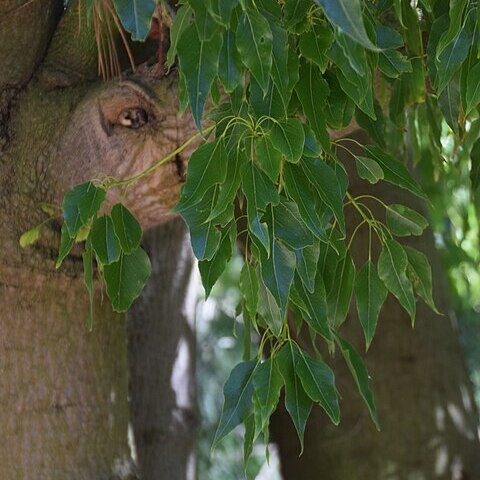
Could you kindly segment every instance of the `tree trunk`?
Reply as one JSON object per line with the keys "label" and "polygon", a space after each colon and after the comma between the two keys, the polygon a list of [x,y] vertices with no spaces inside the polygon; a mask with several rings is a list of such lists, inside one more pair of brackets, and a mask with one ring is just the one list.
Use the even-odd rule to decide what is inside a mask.
{"label": "tree trunk", "polygon": [[197,299],[196,282],[192,282],[192,277],[194,262],[186,226],[181,219],[177,219],[148,233],[145,240],[147,250],[152,261],[152,276],[141,297],[128,314],[131,415],[138,461],[143,480],[153,480],[161,478],[172,480],[196,480],[197,409],[195,391],[195,351],[194,316]]}
{"label": "tree trunk", "polygon": [[[333,426],[319,408],[314,409],[307,425],[304,454],[299,458],[299,445],[293,428],[285,410],[281,410],[272,423],[272,433],[279,446],[284,480],[302,479],[343,480],[363,479],[374,480],[427,480],[434,479],[471,480],[480,478],[479,446],[477,429],[478,420],[470,383],[466,370],[454,318],[449,314],[447,293],[442,282],[442,268],[435,256],[433,240],[430,234],[414,238],[408,243],[429,255],[433,269],[434,293],[438,306],[445,316],[437,316],[420,301],[417,305],[417,318],[415,329],[411,328],[409,316],[391,295],[382,309],[376,336],[365,358],[372,379],[370,383],[375,396],[382,430],[377,432],[361,399],[341,356],[337,353],[334,358],[325,357],[335,371],[337,384],[341,397],[341,422],[339,427]],[[350,313],[342,331],[343,335],[361,352],[365,350],[363,335],[355,308],[351,306]],[[367,192],[381,198],[385,203],[403,203],[414,207],[411,196],[384,184]],[[353,245],[353,258],[358,267],[363,264],[368,247],[368,229],[361,229]],[[350,190],[354,196],[366,191],[365,182],[351,185]],[[350,231],[358,222],[358,217],[348,210]],[[351,183],[355,175],[350,167],[354,159],[343,156],[344,163],[351,172]],[[364,143],[368,142],[365,135],[357,132],[351,136]],[[380,219],[382,214],[375,204],[369,204]]]}
{"label": "tree trunk", "polygon": [[[0,3],[0,360],[0,479],[111,480],[133,478],[135,471],[128,442],[129,411],[127,330],[124,316],[112,313],[109,303],[98,287],[94,304],[94,330],[89,334],[86,323],[90,307],[82,279],[81,247],[76,246],[59,271],[54,268],[60,237],[60,218],[49,219],[41,204],[61,205],[63,194],[75,184],[109,175],[121,178],[134,176],[179,147],[194,131],[192,119],[178,116],[178,96],[174,77],[153,81],[146,67],[134,76],[103,82],[96,78],[95,36],[84,15],[89,3],[71,0],[65,13],[62,0],[8,0]],[[193,389],[183,391],[179,385],[193,374],[192,338],[193,324],[186,324],[192,310],[191,296],[184,302],[192,265],[183,224],[178,222],[147,235],[146,241],[153,257],[153,278],[142,301],[134,310],[130,327],[131,386],[133,425],[138,445],[138,458],[147,478],[194,479],[195,406]],[[121,201],[137,215],[144,230],[164,223],[183,182],[186,152],[125,191],[110,191],[104,208]],[[25,250],[19,247],[19,235],[46,220],[40,241]],[[143,110],[148,121],[143,128],[129,128],[122,123],[123,114]],[[143,315],[156,312],[155,318],[142,319]],[[78,6],[82,17],[79,25]]]}

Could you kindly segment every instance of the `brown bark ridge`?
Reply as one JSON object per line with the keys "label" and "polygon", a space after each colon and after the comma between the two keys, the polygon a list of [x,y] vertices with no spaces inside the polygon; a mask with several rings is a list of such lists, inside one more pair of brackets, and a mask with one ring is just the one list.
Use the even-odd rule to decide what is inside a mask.
{"label": "brown bark ridge", "polygon": [[192,282],[194,261],[190,245],[187,227],[181,219],[176,219],[148,233],[146,237],[146,247],[152,261],[152,278],[139,300],[128,313],[131,417],[139,466],[144,480],[166,479],[171,480],[196,480],[196,446],[198,421],[195,388],[195,338],[193,321],[197,299],[196,282]]}
{"label": "brown bark ridge", "polygon": [[[84,17],[78,32],[78,1],[71,0],[64,14],[62,0],[7,0],[0,3],[0,202],[0,407],[0,479],[97,480],[128,479],[135,474],[127,435],[129,418],[127,348],[127,334],[124,316],[113,313],[98,289],[94,306],[94,331],[87,332],[88,299],[82,283],[81,249],[75,249],[58,272],[54,265],[58,251],[60,220],[51,221],[43,227],[41,240],[31,248],[21,249],[18,242],[20,235],[48,218],[41,206],[45,202],[59,205],[66,190],[81,182],[106,176],[125,178],[135,175],[174,150],[193,133],[193,123],[188,119],[177,115],[177,89],[174,77],[153,82],[145,68],[140,74],[104,82],[94,78],[95,53]],[[123,191],[108,193],[107,206],[120,201],[136,213],[145,230],[168,220],[167,213],[176,200],[183,178],[184,156],[179,156],[146,179]],[[164,276],[158,269],[153,276],[165,286],[178,280],[178,288],[169,292],[182,297],[189,273],[188,254],[183,247],[170,256],[184,262],[178,273],[165,259],[169,252],[160,249],[157,258],[151,239],[147,238],[157,266],[169,270]],[[153,237],[173,248],[184,244],[182,227],[177,227]],[[170,298],[170,321],[187,336],[186,311],[177,308]],[[134,128],[121,119],[140,109],[147,120],[140,128]],[[178,353],[170,348],[170,337],[156,332],[151,337],[161,341],[156,351]],[[179,400],[175,411],[180,423],[190,406]],[[141,462],[153,454],[152,444],[146,454],[140,441],[137,454]],[[174,404],[159,396],[150,401],[159,403],[164,412]],[[134,372],[139,372],[140,352],[132,353]],[[189,446],[185,451],[185,466],[193,455]],[[154,429],[161,429],[158,414],[154,419]],[[194,436],[185,428],[190,446]],[[191,374],[189,362],[181,374]],[[133,397],[133,410],[141,401]],[[171,459],[164,456],[165,465],[171,466]],[[151,284],[148,291],[154,296],[155,287]],[[131,352],[135,352],[136,341],[134,337]],[[162,478],[158,472],[149,478]],[[146,422],[144,416],[135,426]],[[134,330],[139,336],[142,325]]]}
{"label": "brown bark ridge", "polygon": [[[434,293],[438,306],[445,316],[437,316],[421,302],[417,302],[417,321],[413,330],[409,318],[396,300],[390,296],[381,312],[376,336],[368,352],[364,357],[371,377],[370,385],[374,392],[382,430],[378,433],[373,424],[339,352],[333,358],[326,355],[325,359],[332,366],[341,398],[341,421],[339,427],[333,426],[320,408],[314,408],[306,428],[304,454],[299,458],[299,443],[288,415],[282,408],[272,423],[272,435],[279,446],[283,478],[287,480],[299,479],[312,480],[431,480],[435,479],[472,480],[480,478],[480,447],[478,439],[478,419],[471,387],[459,342],[459,335],[453,316],[449,314],[447,294],[442,282],[442,269],[435,255],[432,234],[415,237],[408,243],[429,255],[433,267]],[[379,196],[385,203],[401,203],[420,208],[411,196],[385,183],[374,190],[364,184],[350,184],[352,196],[367,192]],[[365,342],[355,308],[351,306],[350,313],[340,333],[361,352],[365,352]],[[368,252],[368,229],[362,229],[353,244],[352,255],[358,268],[362,265]],[[351,230],[359,221],[353,211],[347,210],[347,221]],[[363,143],[369,142],[365,135],[358,131],[349,135]],[[352,172],[351,183],[355,175],[350,167],[353,159],[343,155],[344,164]],[[378,218],[384,217],[377,205],[369,203]]]}

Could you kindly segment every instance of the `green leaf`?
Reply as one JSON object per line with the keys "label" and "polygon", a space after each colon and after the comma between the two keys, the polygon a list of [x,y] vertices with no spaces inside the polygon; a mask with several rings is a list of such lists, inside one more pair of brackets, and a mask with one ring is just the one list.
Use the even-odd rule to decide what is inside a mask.
{"label": "green leaf", "polygon": [[242,167],[247,161],[246,155],[243,149],[239,146],[231,150],[227,155],[228,157],[226,178],[219,188],[219,193],[214,206],[208,217],[209,221],[219,217],[227,209],[233,205],[236,196],[241,182],[241,177],[240,172]]}
{"label": "green leaf", "polygon": [[480,62],[477,62],[471,69],[468,74],[466,85],[466,92],[465,97],[466,107],[465,116],[469,115],[477,106],[480,102],[480,83],[478,80],[480,77]]}
{"label": "green leaf", "polygon": [[282,315],[280,308],[270,290],[265,286],[263,282],[259,282],[259,293],[258,314],[265,320],[266,324],[275,337],[280,338],[283,329],[285,316]]}
{"label": "green leaf", "polygon": [[142,230],[140,225],[135,217],[126,207],[119,203],[114,206],[111,211],[111,218],[113,222],[114,231],[120,242],[121,248],[123,252],[128,254],[135,250],[139,246],[142,235]]}
{"label": "green leaf", "polygon": [[255,428],[255,418],[254,414],[250,414],[243,422],[245,430],[244,435],[244,465],[246,469],[247,464],[253,450],[253,445],[256,438],[255,433],[256,433]]}
{"label": "green leaf", "polygon": [[193,23],[185,29],[179,41],[177,46],[180,68],[186,81],[186,86],[193,115],[198,129],[202,131],[201,120],[205,104],[213,81],[218,72],[219,56],[222,45],[222,37],[219,31],[213,35],[209,41],[200,41],[198,34],[197,29]]}
{"label": "green leaf", "polygon": [[64,220],[69,234],[71,238],[75,238],[80,228],[96,215],[106,196],[106,191],[95,186],[91,182],[87,182],[76,186],[66,193],[64,199],[63,204]]}
{"label": "green leaf", "polygon": [[371,50],[379,50],[369,38],[364,25],[361,4],[360,0],[313,0],[323,8],[325,14],[331,23],[364,47]]}
{"label": "green leaf", "polygon": [[150,275],[151,269],[151,265],[148,256],[143,249],[139,247],[130,254],[121,254],[117,262],[104,266],[104,277],[107,289],[107,294],[111,301],[113,310],[119,312],[124,312],[128,310],[133,302],[141,293]]}
{"label": "green leaf", "polygon": [[388,292],[378,275],[375,265],[369,259],[357,273],[355,283],[355,293],[357,310],[360,322],[363,328],[366,342],[366,348],[368,349],[374,337],[381,308],[386,299]]}
{"label": "green leaf", "polygon": [[329,293],[327,297],[328,317],[332,325],[336,327],[341,325],[344,321],[348,312],[353,291],[355,275],[355,267],[349,251],[347,251],[337,264],[333,281],[334,287]]}
{"label": "green leaf", "polygon": [[257,160],[261,168],[274,183],[276,182],[281,168],[281,161],[282,155],[280,151],[274,148],[268,136],[265,136],[260,139],[256,145],[256,154]]}
{"label": "green leaf", "polygon": [[308,0],[287,0],[284,5],[284,15],[285,23],[287,26],[293,26],[298,23],[302,21],[305,17],[309,8],[310,8],[311,4]]}
{"label": "green leaf", "polygon": [[86,248],[82,256],[83,260],[84,276],[84,283],[89,295],[89,304],[90,306],[89,319],[87,323],[89,331],[93,331],[93,303],[94,297],[93,274],[93,250],[90,241],[87,241]]}
{"label": "green leaf", "polygon": [[270,291],[274,297],[280,309],[281,318],[285,318],[288,297],[294,274],[296,258],[294,253],[277,240],[273,240],[269,257],[260,249],[260,265],[262,277],[265,285]]}
{"label": "green leaf", "polygon": [[327,340],[331,340],[331,334],[327,319],[327,308],[325,287],[322,276],[317,273],[315,280],[315,284],[313,293],[310,293],[305,287],[299,275],[295,275],[294,283],[295,287],[309,314],[305,319],[309,326],[316,332],[321,335]]}
{"label": "green leaf", "polygon": [[430,265],[428,259],[424,254],[413,248],[405,245],[404,249],[407,255],[408,261],[407,273],[414,287],[416,292],[434,312],[440,314],[433,299],[432,290],[432,274]]}
{"label": "green leaf", "polygon": [[200,202],[208,189],[214,185],[219,184],[224,182],[226,178],[228,161],[223,138],[220,137],[214,141],[202,145],[191,155],[188,165],[186,181],[182,189],[181,198],[175,210],[181,212],[194,205]]}
{"label": "green leaf", "polygon": [[337,220],[342,233],[345,233],[345,220],[343,208],[343,201],[340,186],[335,171],[322,160],[318,159],[305,159],[302,166],[318,193],[322,201],[327,205],[334,215]]}
{"label": "green leaf", "polygon": [[375,402],[371,391],[369,387],[369,374],[361,358],[352,345],[337,335],[336,338],[337,343],[340,348],[349,369],[354,379],[360,393],[369,411],[371,417],[377,429],[380,431],[379,421],[378,419]]}
{"label": "green leaf", "polygon": [[245,262],[242,269],[240,276],[240,291],[245,302],[246,309],[252,318],[254,318],[257,312],[258,300],[258,293],[259,289],[257,276],[254,268],[247,262]]}
{"label": "green leaf", "polygon": [[167,51],[166,64],[167,68],[170,69],[174,64],[177,53],[178,42],[186,28],[190,25],[192,16],[192,10],[190,6],[185,4],[185,5],[180,6],[176,13],[176,15],[172,26],[170,29],[170,46],[168,52]]}
{"label": "green leaf", "polygon": [[203,260],[198,263],[199,270],[201,275],[202,283],[205,289],[205,293],[206,299],[210,294],[212,289],[220,276],[224,271],[232,255],[233,251],[234,238],[232,237],[232,232],[235,237],[235,232],[232,226],[223,231],[219,246],[211,260]]}
{"label": "green leaf", "polygon": [[471,190],[474,195],[480,184],[480,140],[476,140],[473,146],[470,154],[471,166],[470,176],[471,186]]}
{"label": "green leaf", "polygon": [[61,236],[59,252],[58,257],[56,263],[57,270],[62,265],[63,261],[69,254],[75,242],[74,238],[70,237],[66,223],[63,223],[61,230]]}
{"label": "green leaf", "polygon": [[150,31],[153,14],[154,14],[157,4],[156,0],[114,0],[113,2],[117,13],[124,28],[130,33],[134,41],[144,41],[148,35]]}
{"label": "green leaf", "polygon": [[224,403],[220,420],[215,435],[213,443],[213,448],[230,432],[250,415],[252,408],[252,396],[254,388],[252,379],[256,364],[255,360],[236,364],[223,388],[224,396]]}
{"label": "green leaf", "polygon": [[311,232],[305,226],[301,219],[297,205],[293,202],[281,197],[280,202],[273,210],[274,226],[274,231],[275,237],[280,239],[293,249],[300,249],[313,244],[314,238]]}
{"label": "green leaf", "polygon": [[318,69],[313,64],[308,64],[300,66],[300,78],[296,88],[297,95],[302,105],[302,108],[310,126],[314,132],[323,149],[329,151],[330,141],[326,128],[325,109],[325,105],[329,90],[327,82],[322,77]]}
{"label": "green leaf", "polygon": [[460,31],[462,27],[462,20],[463,14],[467,5],[467,0],[451,0],[449,3],[449,25],[448,30],[444,32],[439,41],[437,46],[436,53],[438,59],[442,53],[450,43],[454,41],[455,37],[457,36]]}
{"label": "green leaf", "polygon": [[[447,123],[454,132],[458,132],[458,127],[461,103],[459,87],[458,81],[454,77],[447,85],[439,97],[438,102],[441,110]],[[478,99],[480,100],[480,88],[478,94],[479,95]]]}
{"label": "green leaf", "polygon": [[98,261],[103,265],[107,265],[115,262],[119,260],[122,251],[120,242],[115,232],[113,222],[110,216],[104,215],[94,221],[90,237],[92,247],[96,254]]}
{"label": "green leaf", "polygon": [[388,206],[386,210],[386,219],[387,225],[391,232],[393,234],[397,236],[422,235],[424,229],[428,227],[428,223],[427,219],[417,212],[401,204],[394,204]]}
{"label": "green leaf", "polygon": [[222,48],[220,52],[219,70],[218,73],[220,80],[224,87],[226,92],[233,92],[241,82],[243,70],[240,56],[235,45],[235,35],[231,30],[227,30],[224,34],[224,38]]}
{"label": "green leaf", "polygon": [[305,134],[305,140],[303,152],[303,156],[310,158],[318,158],[322,152],[322,148],[318,142],[315,134],[311,128],[307,124],[302,124]]}
{"label": "green leaf", "polygon": [[319,242],[317,240],[313,245],[304,247],[304,248],[295,250],[296,260],[296,269],[306,289],[311,293],[313,293],[315,288],[315,280],[317,272],[317,266],[319,258],[320,250]]}
{"label": "green leaf", "polygon": [[265,95],[268,87],[272,65],[272,59],[273,37],[268,21],[258,12],[252,9],[247,9],[242,14],[236,30],[236,41],[237,47],[243,62],[255,78]]}
{"label": "green leaf", "polygon": [[396,185],[409,191],[422,198],[426,199],[427,197],[415,181],[406,167],[400,162],[375,145],[369,145],[364,148],[368,155],[380,165],[384,173],[384,180]]}
{"label": "green leaf", "polygon": [[323,73],[326,69],[328,64],[328,57],[326,53],[333,43],[334,35],[330,28],[322,24],[318,25],[313,25],[311,30],[301,35],[299,43],[299,49],[301,54],[306,58],[317,65]]}
{"label": "green leaf", "polygon": [[266,250],[268,255],[270,248],[270,242],[267,227],[264,222],[260,221],[261,214],[269,204],[276,205],[279,203],[279,195],[274,185],[268,177],[252,162],[248,162],[242,169],[241,173],[243,182],[242,189],[247,200],[247,218],[250,231],[260,242]]}
{"label": "green leaf", "polygon": [[[199,203],[189,208],[182,210],[181,214],[185,221],[189,226],[191,242],[194,254],[198,260],[212,259],[220,243],[221,237],[221,233],[215,226],[224,219],[220,218],[217,220],[208,220],[210,215],[218,197],[218,190],[219,186],[217,185],[208,190],[206,194]],[[233,205],[230,212],[225,212],[222,216],[229,217],[233,217]]]}
{"label": "green leaf", "polygon": [[288,35],[285,29],[270,17],[271,21],[269,21],[270,28],[272,32],[272,61],[271,74],[272,80],[286,103],[288,103],[291,93],[292,88],[290,84],[290,73],[295,74],[295,72],[290,72],[288,59],[289,53],[289,48]]}
{"label": "green leaf", "polygon": [[297,163],[300,159],[303,153],[305,139],[305,135],[303,127],[299,120],[292,118],[274,123],[270,133],[270,140],[272,144],[278,151],[282,153],[288,162]]}
{"label": "green leaf", "polygon": [[199,2],[195,0],[188,0],[193,10],[195,15],[195,19],[194,23],[196,27],[200,41],[207,41],[211,39],[214,34],[218,33],[218,25],[211,15],[206,6],[206,2]]}
{"label": "green leaf", "polygon": [[384,178],[384,173],[382,169],[378,163],[374,160],[370,158],[361,156],[356,156],[355,159],[357,172],[360,178],[367,180],[372,184],[376,183],[380,180]]}
{"label": "green leaf", "polygon": [[404,73],[412,73],[412,65],[410,61],[406,57],[396,50],[388,49],[389,50],[384,50],[380,53],[378,66],[381,71],[387,76],[391,78],[397,78]]}
{"label": "green leaf", "polygon": [[311,357],[305,352],[300,350],[299,355],[299,360],[297,366],[296,371],[302,383],[304,389],[307,394],[314,402],[318,402],[328,415],[334,424],[338,425],[340,421],[340,409],[338,401],[338,396],[335,384],[334,374],[330,367],[323,361]]}
{"label": "green leaf", "polygon": [[378,272],[379,276],[389,291],[398,299],[400,303],[410,315],[413,324],[415,318],[416,306],[411,283],[405,274],[408,263],[407,256],[401,245],[393,239],[386,239],[383,246],[378,262]]}
{"label": "green leaf", "polygon": [[265,361],[257,366],[253,375],[253,381],[261,423],[261,430],[268,426],[269,418],[276,408],[278,403],[281,389],[284,383],[281,375],[274,357],[270,357]]}
{"label": "green leaf", "polygon": [[282,348],[276,356],[276,361],[285,384],[285,406],[289,414],[292,419],[300,441],[301,449],[303,453],[304,439],[304,433],[307,420],[310,414],[313,403],[304,390],[300,380],[296,373],[296,368],[299,356],[297,347],[290,340]]}
{"label": "green leaf", "polygon": [[310,182],[301,168],[297,166],[289,164],[284,164],[284,176],[285,186],[289,197],[293,199],[297,205],[300,214],[305,224],[316,237],[325,242],[328,242],[322,220],[316,208],[312,208],[315,203],[315,199]]}
{"label": "green leaf", "polygon": [[327,71],[325,75],[326,80],[327,80],[330,93],[326,102],[326,107],[324,112],[327,124],[331,128],[335,130],[339,130],[344,127],[348,126],[351,122],[352,117],[355,109],[355,104],[351,99],[342,89],[336,76],[331,72]]}
{"label": "green leaf", "polygon": [[22,248],[25,248],[37,242],[40,237],[40,226],[36,226],[36,227],[22,234],[19,240],[19,243]]}
{"label": "green leaf", "polygon": [[454,75],[460,68],[467,57],[471,42],[471,38],[465,29],[461,29],[455,38],[443,51],[440,55],[436,64],[437,71],[436,82],[436,88],[438,93],[440,94]]}

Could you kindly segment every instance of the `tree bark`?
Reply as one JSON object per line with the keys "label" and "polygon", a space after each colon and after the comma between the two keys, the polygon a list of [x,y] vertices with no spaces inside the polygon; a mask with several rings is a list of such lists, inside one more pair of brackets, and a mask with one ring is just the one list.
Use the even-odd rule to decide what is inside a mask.
{"label": "tree bark", "polygon": [[128,314],[131,416],[139,467],[143,480],[153,480],[161,478],[172,480],[196,480],[196,433],[198,425],[195,384],[195,347],[194,316],[197,299],[196,282],[192,282],[194,262],[186,225],[179,218],[148,233],[145,242],[152,261],[152,277],[141,297]]}
{"label": "tree bark", "polygon": [[[365,358],[372,379],[370,383],[375,396],[382,430],[377,432],[360,397],[349,372],[338,352],[333,358],[325,357],[335,372],[337,384],[341,397],[341,421],[339,427],[333,426],[320,408],[314,408],[306,429],[304,454],[299,458],[299,444],[287,413],[283,408],[272,422],[272,434],[279,446],[284,479],[352,480],[357,479],[382,480],[421,480],[440,479],[463,480],[480,478],[478,419],[471,388],[461,349],[455,320],[448,307],[448,295],[442,281],[442,268],[435,254],[431,232],[419,238],[415,236],[409,243],[429,256],[433,267],[434,293],[438,306],[445,316],[437,316],[420,301],[417,305],[417,318],[415,328],[411,328],[409,316],[390,295],[381,312],[376,336]],[[368,193],[378,196],[386,203],[402,203],[418,209],[419,205],[408,194],[384,184],[376,188],[367,188]],[[351,307],[349,315],[341,333],[361,352],[365,350],[363,335],[355,308]],[[368,247],[368,229],[362,229],[354,241],[352,254],[357,268],[363,264]],[[352,195],[367,193],[363,182],[350,185]],[[353,181],[352,158],[341,155]],[[358,217],[349,210],[348,222],[351,230],[358,222]],[[365,135],[358,131],[350,136],[363,143],[369,142]],[[383,215],[377,205],[369,204],[380,219]]]}

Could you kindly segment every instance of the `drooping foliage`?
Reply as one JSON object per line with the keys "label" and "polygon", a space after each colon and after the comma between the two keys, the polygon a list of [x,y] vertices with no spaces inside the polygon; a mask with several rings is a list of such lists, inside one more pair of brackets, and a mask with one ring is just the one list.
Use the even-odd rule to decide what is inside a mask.
{"label": "drooping foliage", "polygon": [[[172,17],[167,67],[177,62],[182,105],[189,105],[202,140],[189,161],[186,182],[176,208],[189,226],[193,248],[207,295],[223,272],[240,237],[246,259],[238,282],[242,298],[237,311],[243,318],[245,341],[244,361],[235,367],[225,385],[225,405],[215,438],[216,444],[240,423],[245,423],[245,451],[249,453],[253,441],[262,433],[267,443],[269,419],[284,392],[284,402],[299,435],[301,449],[306,422],[313,405],[322,407],[335,425],[341,420],[334,373],[316,347],[321,340],[344,357],[375,424],[379,422],[367,372],[359,353],[339,332],[353,301],[364,331],[367,349],[373,341],[380,311],[389,293],[397,298],[414,323],[417,299],[437,310],[432,296],[432,273],[425,254],[401,244],[404,237],[422,234],[429,223],[421,213],[401,204],[387,205],[374,197],[349,193],[349,176],[337,153],[344,150],[362,182],[387,182],[428,203],[432,181],[419,185],[408,167],[419,164],[422,175],[441,183],[445,162],[462,167],[471,165],[471,188],[474,193],[480,185],[480,155],[478,107],[480,101],[478,35],[479,5],[471,0],[377,0],[181,0]],[[114,310],[126,311],[141,291],[150,273],[148,258],[140,246],[141,230],[133,215],[123,205],[116,205],[109,215],[97,216],[107,190],[141,180],[141,175],[130,179],[77,186],[65,195],[59,266],[75,242],[85,242],[85,282],[92,296],[92,263],[95,259]],[[156,4],[151,0],[113,1],[125,29],[138,39],[146,37]],[[359,229],[368,229],[371,240],[364,264],[356,265],[349,250]],[[373,141],[363,146],[347,136],[353,126],[364,129]],[[454,145],[447,158],[441,142],[442,125],[448,125]],[[313,345],[308,349],[294,341],[297,330],[309,330]],[[345,225],[345,209],[355,209],[361,221],[351,229]],[[37,239],[38,227],[22,236],[24,246]],[[372,214],[371,202],[380,203],[384,213],[379,219]],[[251,335],[259,335],[259,347],[251,351]],[[374,241],[380,247],[378,256],[371,247]]]}

